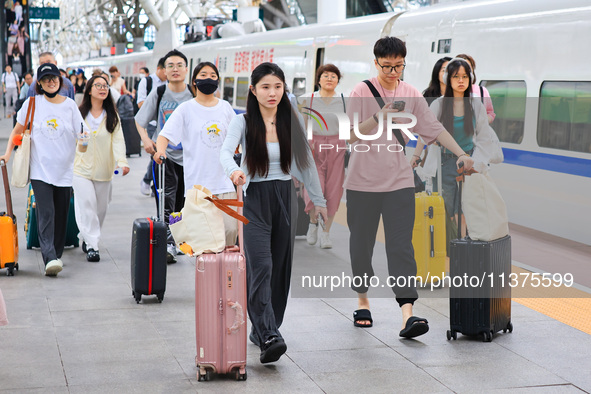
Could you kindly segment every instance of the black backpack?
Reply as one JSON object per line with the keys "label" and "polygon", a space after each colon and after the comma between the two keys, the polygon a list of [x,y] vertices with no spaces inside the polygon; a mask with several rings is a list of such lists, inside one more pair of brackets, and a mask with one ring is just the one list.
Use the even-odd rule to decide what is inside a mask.
{"label": "black backpack", "polygon": [[119,115],[121,119],[126,119],[133,118],[135,114],[134,109],[134,104],[133,100],[131,96],[127,94],[120,96],[117,102],[117,108]]}

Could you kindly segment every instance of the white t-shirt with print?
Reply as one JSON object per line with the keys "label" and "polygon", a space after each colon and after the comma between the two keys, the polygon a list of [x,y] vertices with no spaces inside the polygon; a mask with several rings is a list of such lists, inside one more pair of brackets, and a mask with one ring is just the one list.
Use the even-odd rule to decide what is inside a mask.
{"label": "white t-shirt with print", "polygon": [[[39,180],[52,185],[62,187],[72,186],[74,161],[76,146],[76,133],[80,133],[81,125],[85,123],[73,99],[67,98],[61,104],[54,104],[47,101],[44,95],[36,95],[35,100],[35,110],[31,135],[30,178],[34,180]],[[24,125],[28,108],[31,98],[27,98],[17,116],[18,123]],[[85,131],[89,131],[85,125]]]}
{"label": "white t-shirt with print", "polygon": [[169,117],[160,133],[169,140],[171,144],[176,145],[182,142],[183,150],[184,181],[186,190],[190,190],[195,185],[202,185],[209,189],[213,194],[231,192],[235,191],[232,182],[226,175],[220,162],[220,151],[227,132],[228,125],[236,115],[228,101],[219,100],[218,104],[212,107],[205,107],[192,99],[179,105]]}

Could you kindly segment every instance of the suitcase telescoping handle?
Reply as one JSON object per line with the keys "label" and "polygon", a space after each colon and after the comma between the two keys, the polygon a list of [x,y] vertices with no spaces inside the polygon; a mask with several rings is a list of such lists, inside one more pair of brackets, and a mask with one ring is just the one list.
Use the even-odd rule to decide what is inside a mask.
{"label": "suitcase telescoping handle", "polygon": [[12,203],[11,196],[10,187],[7,170],[5,161],[1,159],[0,164],[5,192],[5,196],[7,208],[7,214],[9,217],[14,219]]}
{"label": "suitcase telescoping handle", "polygon": [[153,169],[155,165],[158,169],[158,187],[156,190],[158,202],[157,213],[157,220],[164,223],[164,212],[165,192],[164,194],[165,186],[164,184],[165,180],[165,160],[164,156],[160,156],[161,163],[159,166],[154,160],[152,161]]}
{"label": "suitcase telescoping handle", "polygon": [[463,169],[464,164],[465,163],[461,162],[457,171],[460,175],[456,179],[458,182],[458,199],[457,197],[458,203],[458,236],[457,234],[458,240],[462,238],[461,234],[462,220],[462,186],[465,179],[465,173]]}
{"label": "suitcase telescoping handle", "polygon": [[[243,225],[242,221],[238,220],[238,241],[240,252],[243,256],[244,254],[243,241]],[[239,202],[243,202],[243,196],[242,185],[238,185],[237,188],[237,197]],[[243,215],[243,207],[239,206],[237,210],[239,215]]]}

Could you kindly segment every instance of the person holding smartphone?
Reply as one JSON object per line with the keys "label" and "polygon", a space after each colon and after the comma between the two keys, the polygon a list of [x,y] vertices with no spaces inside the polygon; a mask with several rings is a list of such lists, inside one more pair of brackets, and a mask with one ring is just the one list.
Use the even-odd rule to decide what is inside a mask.
{"label": "person holding smartphone", "polygon": [[[405,68],[406,47],[403,41],[394,37],[383,37],[374,44],[374,65],[378,76],[356,85],[350,96],[347,111],[352,124],[357,118],[360,136],[353,132],[349,142],[353,149],[344,186],[347,191],[347,220],[350,231],[350,256],[353,275],[361,278],[374,276],[372,258],[380,217],[383,221],[389,275],[393,277],[406,277],[407,287],[392,287],[402,313],[402,327],[399,336],[410,338],[424,334],[429,330],[428,321],[424,318],[413,316],[413,305],[418,296],[415,286],[410,281],[417,271],[412,242],[415,208],[414,178],[411,167],[404,153],[404,145],[409,138],[400,131],[393,137],[386,127],[389,113],[399,113],[403,105],[395,102],[404,101],[404,112],[415,116],[417,124],[410,131],[418,134],[428,143],[438,141],[456,156],[456,165],[463,164],[467,170],[473,166],[473,159],[462,150],[429,109],[425,100],[417,89],[400,79]],[[369,286],[366,282],[357,287],[354,282],[353,288],[358,294],[358,308],[353,315],[355,327],[371,327],[373,323],[368,297]],[[396,118],[395,122],[400,124],[399,128],[412,119]],[[386,102],[382,107],[378,102]]]}

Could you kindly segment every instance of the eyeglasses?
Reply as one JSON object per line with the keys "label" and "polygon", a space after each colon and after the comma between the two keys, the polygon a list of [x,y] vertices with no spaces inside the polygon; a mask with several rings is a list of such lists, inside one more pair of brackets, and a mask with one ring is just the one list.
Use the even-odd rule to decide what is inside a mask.
{"label": "eyeglasses", "polygon": [[175,69],[180,69],[185,67],[187,66],[183,63],[179,63],[175,64],[170,63],[165,65],[166,69],[171,70]]}
{"label": "eyeglasses", "polygon": [[379,67],[381,67],[383,73],[387,74],[391,74],[393,71],[397,73],[400,73],[405,69],[406,65],[405,63],[400,65],[390,66],[383,66],[379,63],[377,59],[376,58],[376,63],[377,63]]}
{"label": "eyeglasses", "polygon": [[109,85],[97,84],[93,84],[94,87],[98,90],[107,90],[109,89]]}
{"label": "eyeglasses", "polygon": [[460,75],[455,75],[451,77],[453,78],[452,79],[457,81],[458,80],[468,80],[469,78],[469,76],[467,75],[458,76]]}
{"label": "eyeglasses", "polygon": [[40,82],[45,83],[54,82],[58,82],[58,81],[60,77],[52,75],[50,76],[45,76],[42,78],[41,78]]}
{"label": "eyeglasses", "polygon": [[321,77],[323,79],[338,79],[338,76],[334,74],[322,74]]}

